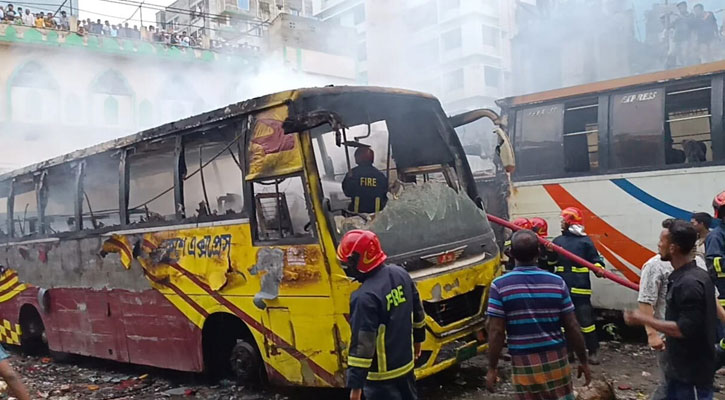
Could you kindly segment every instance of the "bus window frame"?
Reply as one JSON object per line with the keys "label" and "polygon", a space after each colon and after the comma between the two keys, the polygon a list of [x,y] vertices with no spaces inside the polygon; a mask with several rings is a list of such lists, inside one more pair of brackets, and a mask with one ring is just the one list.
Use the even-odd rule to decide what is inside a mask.
{"label": "bus window frame", "polygon": [[[514,173],[514,180],[518,182],[527,182],[543,180],[642,172],[674,170],[685,168],[695,168],[725,165],[725,73],[710,76],[711,82],[710,117],[713,160],[703,162],[687,164],[666,164],[663,159],[662,165],[617,168],[613,167],[610,161],[612,137],[611,123],[613,118],[612,96],[661,88],[666,96],[668,86],[703,81],[703,76],[663,83],[659,82],[635,87],[628,87],[599,93],[599,116],[598,114],[600,165],[598,171],[557,174],[528,175],[522,176],[518,173]],[[528,104],[509,108],[507,112],[511,125],[509,131],[515,133],[510,136],[516,153],[518,157],[519,136],[518,129],[522,126],[518,111],[528,108],[559,104],[587,97],[592,97],[593,92],[575,97],[562,98],[535,104]],[[661,146],[664,150],[664,131],[665,117],[662,122],[662,128]],[[664,101],[662,107],[667,107]]]}
{"label": "bus window frame", "polygon": [[[252,246],[298,245],[312,245],[319,244],[319,236],[317,228],[316,214],[313,207],[312,196],[310,188],[310,182],[307,176],[309,170],[305,169],[304,170],[288,174],[258,178],[250,180],[244,179],[245,204],[249,204],[249,216],[251,239]],[[298,176],[301,180],[307,213],[310,220],[309,235],[297,237],[285,237],[277,239],[260,239],[259,235],[255,197],[253,187],[255,183],[278,179],[297,178]]]}

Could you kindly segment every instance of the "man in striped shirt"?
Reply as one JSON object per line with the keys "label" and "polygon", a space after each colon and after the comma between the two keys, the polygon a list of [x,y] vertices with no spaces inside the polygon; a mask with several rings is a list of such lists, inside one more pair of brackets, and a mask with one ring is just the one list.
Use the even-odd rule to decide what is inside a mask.
{"label": "man in striped shirt", "polygon": [[537,267],[539,248],[536,234],[529,230],[520,230],[512,236],[511,253],[515,260],[516,266],[514,270],[494,280],[489,291],[488,315],[489,319],[489,367],[486,380],[488,389],[493,392],[497,378],[497,367],[506,334],[513,367],[512,381],[518,400],[548,399],[574,400],[570,366],[567,353],[567,340],[579,358],[578,377],[584,375],[588,386],[591,380],[584,339],[575,315],[568,288],[562,278]]}

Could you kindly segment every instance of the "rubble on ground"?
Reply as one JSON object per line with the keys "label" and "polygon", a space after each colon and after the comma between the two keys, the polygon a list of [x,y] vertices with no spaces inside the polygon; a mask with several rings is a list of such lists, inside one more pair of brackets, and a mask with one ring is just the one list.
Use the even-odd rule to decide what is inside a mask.
{"label": "rubble on ground", "polygon": [[[171,400],[194,399],[217,400],[301,400],[326,398],[333,400],[349,398],[345,390],[333,390],[286,388],[253,388],[240,385],[228,380],[210,383],[200,374],[185,373],[130,365],[84,357],[71,357],[61,362],[48,357],[31,357],[19,355],[14,349],[10,348],[12,355],[11,361],[28,386],[34,399],[65,400],[111,400]],[[639,400],[648,398],[658,383],[659,375],[654,354],[645,344],[613,342],[603,342],[600,354],[601,365],[591,367],[597,387],[593,389],[581,387],[583,379],[575,379],[575,390],[581,400],[608,400],[612,398],[602,384],[613,390],[618,400]],[[485,388],[487,360],[484,354],[465,362],[459,367],[447,370],[419,382],[418,389],[421,400],[447,399],[454,400],[478,400],[511,399],[513,395],[510,373],[510,362],[501,360],[499,373],[500,381],[494,394],[488,393]],[[722,387],[725,383],[725,375],[717,374],[715,387]],[[0,400],[8,399],[0,384]]]}

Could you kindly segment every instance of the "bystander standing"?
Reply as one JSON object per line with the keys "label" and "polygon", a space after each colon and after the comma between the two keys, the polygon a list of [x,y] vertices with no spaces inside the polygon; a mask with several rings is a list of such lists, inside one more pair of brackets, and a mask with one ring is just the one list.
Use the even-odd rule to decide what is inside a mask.
{"label": "bystander standing", "polygon": [[30,9],[26,7],[22,16],[22,19],[23,25],[28,26],[34,26],[35,20],[34,16],[32,14]]}
{"label": "bystander standing", "polygon": [[108,20],[106,20],[103,25],[102,28],[102,34],[105,36],[111,36],[111,28],[110,24]]}
{"label": "bystander standing", "polygon": [[45,28],[53,29],[57,28],[55,19],[54,18],[52,13],[50,12],[49,11],[46,15],[44,23],[45,24]]}
{"label": "bystander standing", "polygon": [[695,212],[691,218],[691,222],[698,234],[698,239],[696,244],[695,253],[696,256],[702,259],[703,263],[705,260],[705,245],[706,239],[710,232],[710,228],[712,224],[713,219],[711,215],[705,212]]}
{"label": "bystander standing", "polygon": [[644,325],[664,334],[666,339],[664,345],[666,353],[665,374],[667,389],[666,399],[679,400],[705,400],[712,399],[715,367],[715,349],[716,309],[715,288],[707,272],[698,267],[694,258],[693,252],[697,239],[697,233],[690,222],[675,220],[667,224],[660,234],[658,249],[661,260],[671,262],[673,270],[668,279],[668,287],[666,298],[665,320],[658,319],[639,310],[625,312],[625,322],[630,325]]}
{"label": "bystander standing", "polygon": [[700,63],[705,63],[715,61],[715,56],[714,56],[717,40],[719,38],[718,25],[715,15],[709,11],[705,12],[703,4],[698,4],[693,7],[693,30],[696,36],[696,54],[698,55]]}
{"label": "bystander standing", "polygon": [[489,301],[487,313],[489,317],[489,362],[486,384],[489,391],[495,391],[498,362],[506,337],[513,367],[512,381],[517,399],[574,399],[570,365],[567,353],[567,342],[579,358],[578,376],[585,375],[587,386],[591,380],[584,339],[574,312],[574,307],[567,286],[561,277],[538,268],[539,245],[536,234],[529,230],[520,230],[512,236],[511,252],[516,264],[515,270],[494,280],[489,291]]}
{"label": "bystander standing", "polygon": [[62,10],[60,14],[59,24],[59,28],[65,30],[70,30],[70,21],[67,15],[66,11]]}
{"label": "bystander standing", "polygon": [[11,22],[13,22],[15,18],[17,15],[16,11],[14,9],[14,5],[12,4],[8,4],[6,9],[5,12],[5,20]]}
{"label": "bystander standing", "polygon": [[40,12],[36,14],[35,19],[35,27],[38,28],[44,28],[45,26],[45,17],[44,12]]}
{"label": "bystander standing", "polygon": [[667,28],[671,30],[667,64],[667,68],[681,67],[690,64],[690,44],[692,24],[693,19],[692,15],[688,10],[688,6],[686,1],[682,1],[677,4],[678,12],[670,16],[670,24]]}

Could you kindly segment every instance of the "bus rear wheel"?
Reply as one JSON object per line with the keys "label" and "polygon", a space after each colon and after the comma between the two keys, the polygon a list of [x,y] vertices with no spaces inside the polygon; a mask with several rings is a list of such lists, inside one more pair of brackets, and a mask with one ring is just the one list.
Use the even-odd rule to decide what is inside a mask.
{"label": "bus rear wheel", "polygon": [[238,339],[231,352],[230,360],[231,371],[237,381],[241,383],[259,383],[263,381],[264,375],[262,371],[261,360],[260,355],[255,346],[243,339]]}

